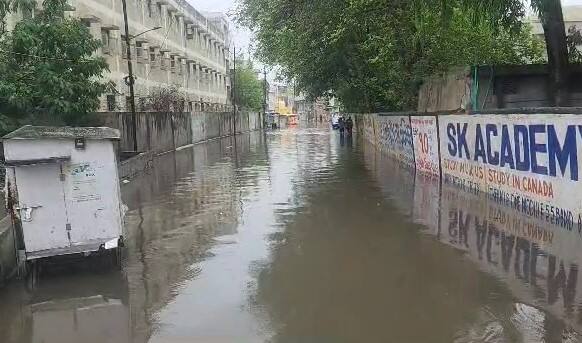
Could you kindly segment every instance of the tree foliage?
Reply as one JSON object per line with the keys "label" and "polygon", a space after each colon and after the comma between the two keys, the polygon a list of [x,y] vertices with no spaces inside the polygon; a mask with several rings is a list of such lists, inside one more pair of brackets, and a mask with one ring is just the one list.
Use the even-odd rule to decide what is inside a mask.
{"label": "tree foliage", "polygon": [[497,15],[489,18],[477,17],[481,10],[476,6],[470,7],[467,0],[437,2],[425,0],[396,1],[382,0],[354,0],[350,1],[332,0],[306,1],[276,0],[240,0],[237,16],[240,23],[250,28],[255,34],[257,55],[266,63],[280,66],[287,77],[296,80],[298,88],[315,97],[330,93],[338,97],[349,111],[403,110],[415,108],[418,89],[423,79],[433,74],[442,72],[451,66],[540,62],[543,54],[543,43],[533,37],[528,27],[519,24],[515,18],[522,14],[520,7],[506,7]]}
{"label": "tree foliage", "polygon": [[257,111],[262,109],[264,92],[264,82],[258,79],[257,73],[254,69],[252,61],[248,59],[236,59],[236,69],[233,86],[235,91],[235,102],[237,106]]}
{"label": "tree foliage", "polygon": [[164,87],[156,88],[150,91],[147,101],[143,106],[145,110],[164,113],[179,112],[185,112],[185,103],[187,100],[186,96],[174,86],[169,87]]}
{"label": "tree foliage", "polygon": [[104,59],[92,55],[100,46],[100,41],[93,38],[88,29],[82,22],[65,16],[65,11],[68,6],[65,0],[44,0],[43,11],[33,19],[26,19],[18,23],[12,31],[4,34],[0,41],[0,113],[6,118],[29,121],[34,119],[71,124],[83,124],[87,119],[87,114],[96,110],[99,105],[99,98],[107,89],[107,84],[101,81],[103,71],[107,71],[107,64]]}

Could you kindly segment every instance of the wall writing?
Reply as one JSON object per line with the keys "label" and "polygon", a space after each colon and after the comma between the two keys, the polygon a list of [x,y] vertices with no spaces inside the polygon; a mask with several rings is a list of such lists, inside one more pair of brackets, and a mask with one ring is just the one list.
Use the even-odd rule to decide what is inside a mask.
{"label": "wall writing", "polygon": [[377,116],[377,143],[381,148],[381,149],[394,158],[403,163],[409,165],[414,165],[414,153],[412,133],[410,122],[410,118],[407,116]]}
{"label": "wall writing", "polygon": [[412,116],[410,118],[413,140],[415,164],[417,171],[431,175],[440,176],[440,165],[438,131],[437,116]]}
{"label": "wall writing", "polygon": [[574,115],[539,114],[541,115],[495,115],[461,116],[450,115],[439,117],[441,164],[444,182],[453,184],[470,191],[487,193],[496,201],[511,207],[527,215],[570,230],[582,231],[582,194],[579,190],[579,173],[582,154],[582,117]]}

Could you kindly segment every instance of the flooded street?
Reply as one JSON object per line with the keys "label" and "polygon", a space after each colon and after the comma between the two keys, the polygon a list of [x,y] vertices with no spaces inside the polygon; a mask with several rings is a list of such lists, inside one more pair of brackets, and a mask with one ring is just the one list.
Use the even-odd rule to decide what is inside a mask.
{"label": "flooded street", "polygon": [[582,339],[582,282],[578,267],[582,259],[582,238],[579,232],[551,227],[511,211],[483,195],[467,193],[400,167],[369,145],[357,140],[344,140],[326,128],[309,128],[247,134],[206,143],[161,156],[152,171],[121,187],[129,211],[125,222],[128,231],[127,248],[121,272],[101,265],[99,261],[50,266],[43,269],[38,287],[32,290],[17,281],[0,290],[0,343],[38,342],[146,342],[159,343],[190,342],[521,342],[576,342]]}

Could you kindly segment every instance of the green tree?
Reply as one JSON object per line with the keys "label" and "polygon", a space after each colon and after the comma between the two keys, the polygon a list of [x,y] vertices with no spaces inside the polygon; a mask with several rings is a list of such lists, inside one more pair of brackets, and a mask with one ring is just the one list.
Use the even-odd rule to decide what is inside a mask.
{"label": "green tree", "polygon": [[87,120],[87,114],[96,110],[99,105],[99,98],[107,89],[107,84],[102,81],[102,73],[108,69],[105,59],[93,55],[102,43],[92,37],[87,27],[79,20],[66,17],[65,12],[68,6],[65,0],[44,0],[43,11],[33,19],[26,19],[18,23],[12,31],[5,34],[0,41],[0,113],[7,119],[22,121],[48,121],[79,125]]}
{"label": "green tree", "polygon": [[0,0],[0,38],[6,31],[6,20],[7,16],[11,13],[15,13],[18,11],[25,13],[31,14],[34,9],[36,4],[36,0]]}
{"label": "green tree", "polygon": [[235,91],[235,102],[237,106],[250,109],[256,111],[261,110],[263,105],[263,90],[264,85],[263,81],[259,80],[257,76],[257,73],[254,69],[252,61],[248,59],[236,59],[236,69],[233,86]]}
{"label": "green tree", "polygon": [[451,66],[466,65],[540,62],[544,44],[533,37],[526,26],[495,24],[491,21],[503,22],[507,18],[498,18],[474,20],[471,10],[458,3],[455,7],[445,8],[438,3],[421,0],[409,1],[365,0],[327,0],[300,2],[285,0],[241,0],[237,14],[240,23],[250,28],[256,34],[256,54],[267,64],[280,65],[286,77],[296,80],[298,88],[315,97],[330,93],[340,98],[348,111],[407,110],[415,108],[418,89],[423,79],[432,74],[444,71]]}
{"label": "green tree", "polygon": [[[568,104],[567,83],[569,75],[569,58],[568,43],[561,4],[561,0],[532,0],[528,1],[518,0],[442,0],[444,14],[451,12],[451,8],[461,6],[472,14],[473,18],[479,21],[486,21],[498,27],[509,28],[514,28],[521,25],[521,20],[525,12],[525,7],[529,3],[540,19],[544,32],[548,62],[554,96],[554,105],[563,106]],[[432,2],[430,0],[415,0]]]}

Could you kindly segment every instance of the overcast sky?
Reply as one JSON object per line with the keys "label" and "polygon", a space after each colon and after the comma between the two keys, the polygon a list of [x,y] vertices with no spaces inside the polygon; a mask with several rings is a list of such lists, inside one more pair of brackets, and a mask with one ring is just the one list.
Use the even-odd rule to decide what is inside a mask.
{"label": "overcast sky", "polygon": [[[222,12],[230,16],[235,6],[236,0],[187,0],[191,4],[198,10],[205,11],[211,11]],[[232,22],[232,17],[231,20],[231,31],[233,32],[234,42],[236,45],[237,51],[244,51],[246,55],[248,52],[250,41],[250,31],[239,28]]]}

